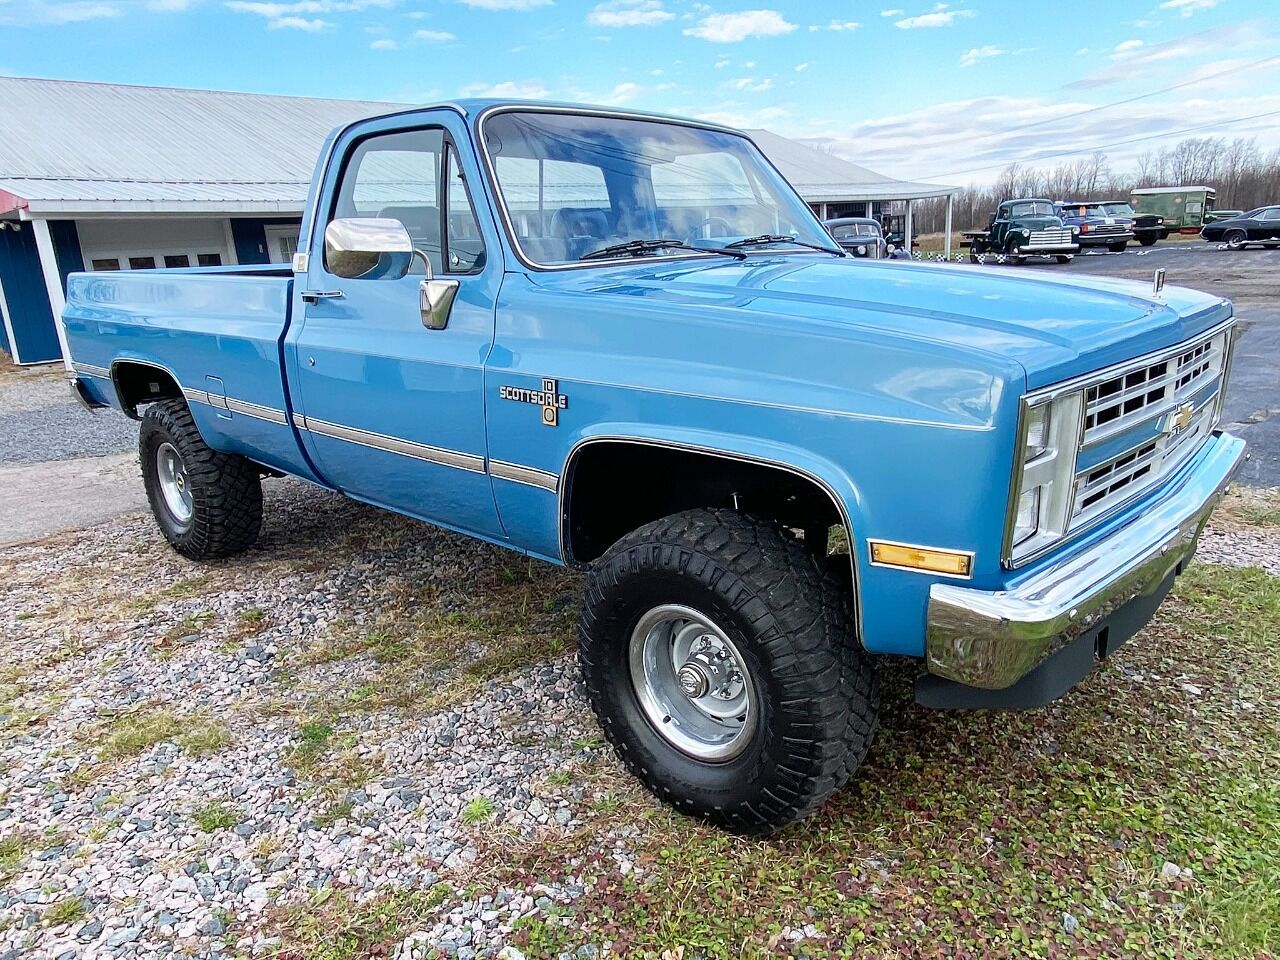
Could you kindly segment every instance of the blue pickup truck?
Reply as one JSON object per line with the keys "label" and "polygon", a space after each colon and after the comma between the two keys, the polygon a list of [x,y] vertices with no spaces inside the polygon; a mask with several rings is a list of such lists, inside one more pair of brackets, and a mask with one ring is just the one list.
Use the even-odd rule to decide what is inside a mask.
{"label": "blue pickup truck", "polygon": [[1145,624],[1193,552],[1202,526],[1244,457],[1244,443],[1217,430],[1234,337],[1232,305],[1214,295],[1126,282],[849,258],[751,140],[733,129],[678,119],[562,105],[463,101],[362,120],[334,131],[319,158],[297,255],[290,267],[167,270],[71,275],[65,320],[74,390],[88,406],[110,405],[139,420],[142,476],[160,531],[182,555],[205,561],[248,549],[260,528],[263,478],[288,475],[587,574],[579,650],[587,690],[604,731],[634,775],[677,808],[737,832],[767,833],[811,812],[858,769],[877,730],[876,662],[886,654],[918,659],[917,701],[938,708],[1029,708],[1061,696]]}

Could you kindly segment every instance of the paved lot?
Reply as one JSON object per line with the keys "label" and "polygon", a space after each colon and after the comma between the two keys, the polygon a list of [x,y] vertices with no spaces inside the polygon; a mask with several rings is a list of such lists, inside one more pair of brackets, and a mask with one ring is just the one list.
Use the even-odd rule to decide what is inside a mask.
{"label": "paved lot", "polygon": [[1131,246],[1124,254],[1092,254],[1078,257],[1069,266],[1032,261],[1036,269],[1150,280],[1158,267],[1166,270],[1166,282],[1219,294],[1232,300],[1244,328],[1238,344],[1227,396],[1224,427],[1249,441],[1252,458],[1242,471],[1241,483],[1265,487],[1280,486],[1280,250],[1250,250],[1233,252],[1200,242],[1173,242],[1145,248]]}

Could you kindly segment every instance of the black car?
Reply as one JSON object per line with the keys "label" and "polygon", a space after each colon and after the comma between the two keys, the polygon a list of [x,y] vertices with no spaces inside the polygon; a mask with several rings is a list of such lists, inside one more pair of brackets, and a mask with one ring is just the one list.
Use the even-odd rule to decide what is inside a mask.
{"label": "black car", "polygon": [[1059,215],[1065,226],[1072,228],[1078,233],[1078,242],[1082,248],[1102,246],[1113,252],[1122,252],[1129,241],[1135,239],[1133,218],[1117,216],[1109,212],[1103,201],[1062,201],[1057,206]]}
{"label": "black car", "polygon": [[1280,246],[1280,206],[1268,206],[1254,209],[1239,216],[1215,221],[1204,226],[1200,232],[1201,237],[1210,242],[1223,242],[1232,250],[1244,249],[1248,244],[1261,244],[1268,247]]}
{"label": "black car", "polygon": [[881,230],[880,224],[873,218],[844,217],[824,221],[827,230],[842,249],[854,256],[872,259],[883,259],[891,252]]}

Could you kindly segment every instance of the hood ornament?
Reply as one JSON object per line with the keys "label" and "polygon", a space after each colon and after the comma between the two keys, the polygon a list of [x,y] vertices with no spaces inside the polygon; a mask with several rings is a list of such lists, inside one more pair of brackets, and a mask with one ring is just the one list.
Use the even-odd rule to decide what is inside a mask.
{"label": "hood ornament", "polygon": [[1152,287],[1152,295],[1155,297],[1160,297],[1164,288],[1166,276],[1166,270],[1163,268],[1157,268],[1154,273]]}

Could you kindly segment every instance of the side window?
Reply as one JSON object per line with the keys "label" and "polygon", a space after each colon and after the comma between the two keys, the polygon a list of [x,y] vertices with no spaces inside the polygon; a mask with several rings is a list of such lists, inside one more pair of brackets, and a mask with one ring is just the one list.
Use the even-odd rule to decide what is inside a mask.
{"label": "side window", "polygon": [[1266,209],[1261,219],[1271,221],[1280,220],[1280,207],[1274,207]]}
{"label": "side window", "polygon": [[447,245],[448,272],[468,273],[482,269],[485,258],[484,244],[467,184],[455,150],[450,144],[447,149],[447,164],[448,178],[446,182]]}
{"label": "side window", "polygon": [[[415,247],[426,255],[434,272],[443,272],[440,202],[440,180],[444,143],[443,130],[425,129],[374,136],[360,142],[348,156],[338,187],[331,219],[358,217],[379,217],[399,220],[409,232]],[[413,270],[423,272],[416,257]]]}

